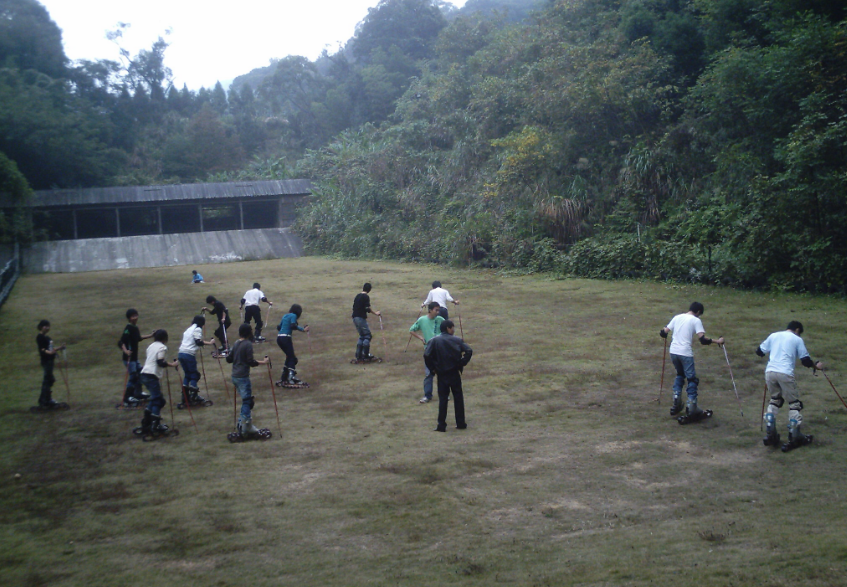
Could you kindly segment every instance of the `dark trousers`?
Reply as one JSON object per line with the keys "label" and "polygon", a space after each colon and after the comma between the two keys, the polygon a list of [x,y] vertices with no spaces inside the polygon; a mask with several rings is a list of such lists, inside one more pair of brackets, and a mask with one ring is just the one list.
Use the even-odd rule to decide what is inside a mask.
{"label": "dark trousers", "polygon": [[256,329],[261,330],[263,326],[263,322],[261,316],[261,309],[259,305],[252,305],[248,306],[245,306],[244,323],[250,324],[251,319],[255,320],[256,325]]}
{"label": "dark trousers", "polygon": [[49,404],[52,398],[52,386],[56,381],[53,374],[54,366],[54,361],[50,360],[42,363],[43,373],[43,377],[40,396],[38,402],[42,406]]}
{"label": "dark trousers", "polygon": [[452,392],[457,427],[462,428],[466,426],[462,385],[461,373],[457,369],[451,371],[438,373],[438,393],[439,401],[437,427],[442,430],[446,429],[446,421],[449,395]]}
{"label": "dark trousers", "polygon": [[[276,340],[279,347],[284,353],[286,357],[285,363],[285,367],[289,368],[293,370],[297,364],[298,360],[295,354],[294,350],[292,337],[288,336],[278,336]],[[285,380],[285,370],[280,379]]]}
{"label": "dark trousers", "polygon": [[439,314],[444,320],[448,320],[449,319],[449,315],[448,310],[446,307],[440,307],[439,310]]}
{"label": "dark trousers", "polygon": [[221,343],[224,348],[228,347],[228,342],[225,330],[230,324],[219,323],[218,328],[214,331],[214,335],[219,339]]}

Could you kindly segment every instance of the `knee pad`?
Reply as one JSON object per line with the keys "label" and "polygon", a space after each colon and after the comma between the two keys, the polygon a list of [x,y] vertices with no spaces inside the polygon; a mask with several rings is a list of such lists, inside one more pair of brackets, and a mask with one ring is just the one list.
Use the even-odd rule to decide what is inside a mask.
{"label": "knee pad", "polygon": [[781,408],[784,404],[784,400],[781,396],[777,398],[771,398],[770,402],[770,406],[771,405],[777,408]]}
{"label": "knee pad", "polygon": [[698,386],[699,384],[699,378],[695,376],[694,378],[688,379],[689,383],[694,384],[692,385]]}
{"label": "knee pad", "polygon": [[246,405],[251,411],[254,407],[254,398],[255,397],[251,396],[249,397],[244,399],[243,401],[243,405]]}
{"label": "knee pad", "polygon": [[365,344],[369,344],[369,342],[372,338],[372,333],[368,332],[367,334],[362,337],[362,338],[365,343]]}
{"label": "knee pad", "polygon": [[166,402],[163,396],[160,396],[149,402],[150,407],[157,407],[161,409],[162,408],[166,406]]}
{"label": "knee pad", "polygon": [[801,401],[797,400],[790,403],[789,404],[789,409],[795,411],[799,412],[803,409],[803,405]]}

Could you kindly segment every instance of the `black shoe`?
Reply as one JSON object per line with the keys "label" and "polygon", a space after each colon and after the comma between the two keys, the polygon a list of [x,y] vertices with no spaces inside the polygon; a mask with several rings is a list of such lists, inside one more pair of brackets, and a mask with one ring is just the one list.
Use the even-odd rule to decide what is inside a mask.
{"label": "black shoe", "polygon": [[796,448],[802,447],[812,443],[814,437],[811,435],[801,435],[797,438],[792,438],[786,443],[782,445],[781,450],[783,452],[788,452]]}
{"label": "black shoe", "polygon": [[456,428],[462,430],[467,429],[467,424],[460,424],[462,425],[457,425]]}
{"label": "black shoe", "polygon": [[768,446],[779,447],[780,445],[780,435],[775,432],[768,434],[764,439],[763,437],[763,442],[764,446]]}
{"label": "black shoe", "polygon": [[435,430],[433,431],[440,432],[446,432],[446,427],[437,426]]}

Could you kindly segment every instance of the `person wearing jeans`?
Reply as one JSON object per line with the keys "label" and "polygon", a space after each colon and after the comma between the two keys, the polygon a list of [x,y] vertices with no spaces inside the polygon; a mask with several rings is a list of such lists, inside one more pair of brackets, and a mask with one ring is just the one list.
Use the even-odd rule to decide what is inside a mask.
{"label": "person wearing jeans", "polygon": [[724,337],[714,340],[706,337],[703,325],[700,317],[704,312],[703,303],[693,302],[687,313],[676,315],[660,332],[661,338],[667,338],[668,333],[672,333],[672,340],[669,350],[672,362],[676,370],[676,376],[673,386],[673,404],[670,410],[671,416],[675,416],[682,411],[681,397],[683,385],[687,379],[688,384],[686,390],[687,395],[686,410],[686,415],[694,420],[710,415],[712,411],[700,409],[697,404],[699,379],[696,375],[692,345],[692,340],[696,336],[702,345],[709,345],[715,342],[721,346],[724,342]]}
{"label": "person wearing jeans", "polygon": [[[425,346],[434,336],[441,333],[440,326],[444,319],[440,314],[440,307],[438,302],[434,301],[429,303],[426,315],[419,318],[410,328],[410,334],[422,341]],[[425,377],[423,381],[423,388],[424,396],[418,402],[422,404],[428,403],[432,400],[433,394],[433,384],[434,372],[425,365]]]}
{"label": "person wearing jeans", "polygon": [[250,378],[250,368],[269,363],[268,357],[258,362],[254,359],[253,350],[253,332],[250,324],[241,324],[239,328],[239,338],[226,358],[226,362],[233,364],[231,379],[242,400],[241,416],[237,425],[238,431],[244,437],[256,436],[260,432],[252,423],[252,410],[254,403]]}

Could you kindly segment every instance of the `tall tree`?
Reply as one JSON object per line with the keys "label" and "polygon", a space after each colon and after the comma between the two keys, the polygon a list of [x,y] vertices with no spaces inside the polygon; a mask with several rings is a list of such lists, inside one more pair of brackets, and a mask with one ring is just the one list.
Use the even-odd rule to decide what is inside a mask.
{"label": "tall tree", "polygon": [[32,69],[55,78],[65,77],[66,72],[67,59],[63,48],[61,30],[50,18],[46,9],[37,0],[0,0],[0,66],[16,68],[21,70]]}

